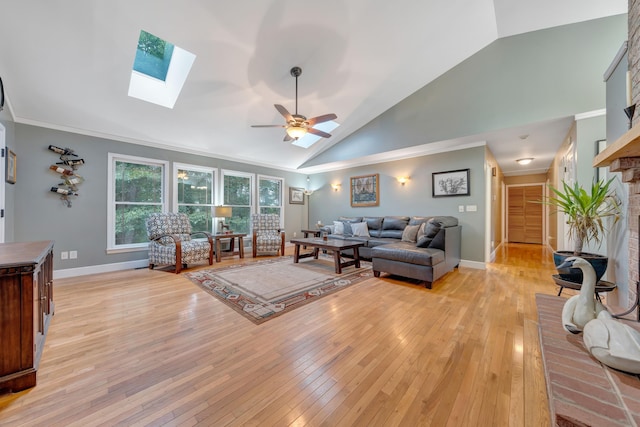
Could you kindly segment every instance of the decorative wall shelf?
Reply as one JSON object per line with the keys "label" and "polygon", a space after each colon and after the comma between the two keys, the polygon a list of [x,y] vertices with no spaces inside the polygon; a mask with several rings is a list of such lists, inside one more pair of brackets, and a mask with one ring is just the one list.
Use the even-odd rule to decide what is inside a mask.
{"label": "decorative wall shelf", "polygon": [[594,167],[605,167],[610,165],[614,160],[623,158],[634,157],[640,157],[640,126],[634,126],[614,142],[608,146],[599,154],[595,158],[593,164]]}

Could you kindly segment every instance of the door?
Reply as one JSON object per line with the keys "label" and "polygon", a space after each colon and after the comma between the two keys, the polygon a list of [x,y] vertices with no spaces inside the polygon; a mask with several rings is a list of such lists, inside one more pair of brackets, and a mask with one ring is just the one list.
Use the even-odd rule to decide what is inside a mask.
{"label": "door", "polygon": [[533,185],[517,186],[509,186],[507,192],[507,204],[508,242],[543,244],[543,204],[539,203],[543,198],[543,186],[538,184]]}

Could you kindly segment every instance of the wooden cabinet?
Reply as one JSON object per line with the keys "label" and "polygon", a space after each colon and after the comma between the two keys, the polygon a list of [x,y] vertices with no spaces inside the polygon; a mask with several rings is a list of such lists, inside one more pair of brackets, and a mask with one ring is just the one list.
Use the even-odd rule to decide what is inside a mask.
{"label": "wooden cabinet", "polygon": [[16,392],[36,385],[36,373],[42,352],[49,323],[54,311],[53,296],[53,241],[42,241],[40,242],[12,243],[0,244],[0,392]]}

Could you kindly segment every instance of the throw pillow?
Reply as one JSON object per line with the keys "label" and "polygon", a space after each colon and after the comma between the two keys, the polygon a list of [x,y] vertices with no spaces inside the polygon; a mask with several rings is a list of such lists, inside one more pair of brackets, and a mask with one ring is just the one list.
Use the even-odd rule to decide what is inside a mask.
{"label": "throw pillow", "polygon": [[368,227],[367,222],[363,222],[359,223],[351,223],[350,225],[354,236],[370,237],[368,230]]}
{"label": "throw pillow", "polygon": [[426,222],[422,222],[418,231],[416,238],[416,240],[419,240],[425,233]]}
{"label": "throw pillow", "polygon": [[343,234],[346,236],[351,236],[352,234],[352,229],[351,227],[352,223],[348,221],[344,220],[340,220],[340,221],[343,225]]}
{"label": "throw pillow", "polygon": [[339,221],[333,221],[333,225],[334,229],[333,234],[338,235],[344,235],[344,223]]}
{"label": "throw pillow", "polygon": [[411,242],[415,243],[416,241],[417,234],[420,227],[420,225],[407,225],[404,230],[402,234],[402,241]]}
{"label": "throw pillow", "polygon": [[430,238],[434,238],[440,230],[442,225],[439,221],[430,220],[425,227],[424,231],[424,235]]}
{"label": "throw pillow", "polygon": [[425,237],[427,236],[423,235],[417,239],[416,247],[423,248],[428,248],[431,243],[433,239],[434,238]]}
{"label": "throw pillow", "polygon": [[445,234],[444,230],[440,230],[433,239],[430,243],[428,247],[431,248],[439,249],[444,250],[445,248]]}

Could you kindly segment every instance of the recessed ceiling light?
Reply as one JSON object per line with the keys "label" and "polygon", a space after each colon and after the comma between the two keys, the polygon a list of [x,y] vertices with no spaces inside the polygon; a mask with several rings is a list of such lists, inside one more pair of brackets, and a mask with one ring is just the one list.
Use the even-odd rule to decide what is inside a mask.
{"label": "recessed ceiling light", "polygon": [[530,163],[535,159],[531,158],[523,158],[516,160],[516,162],[521,165],[526,165]]}

